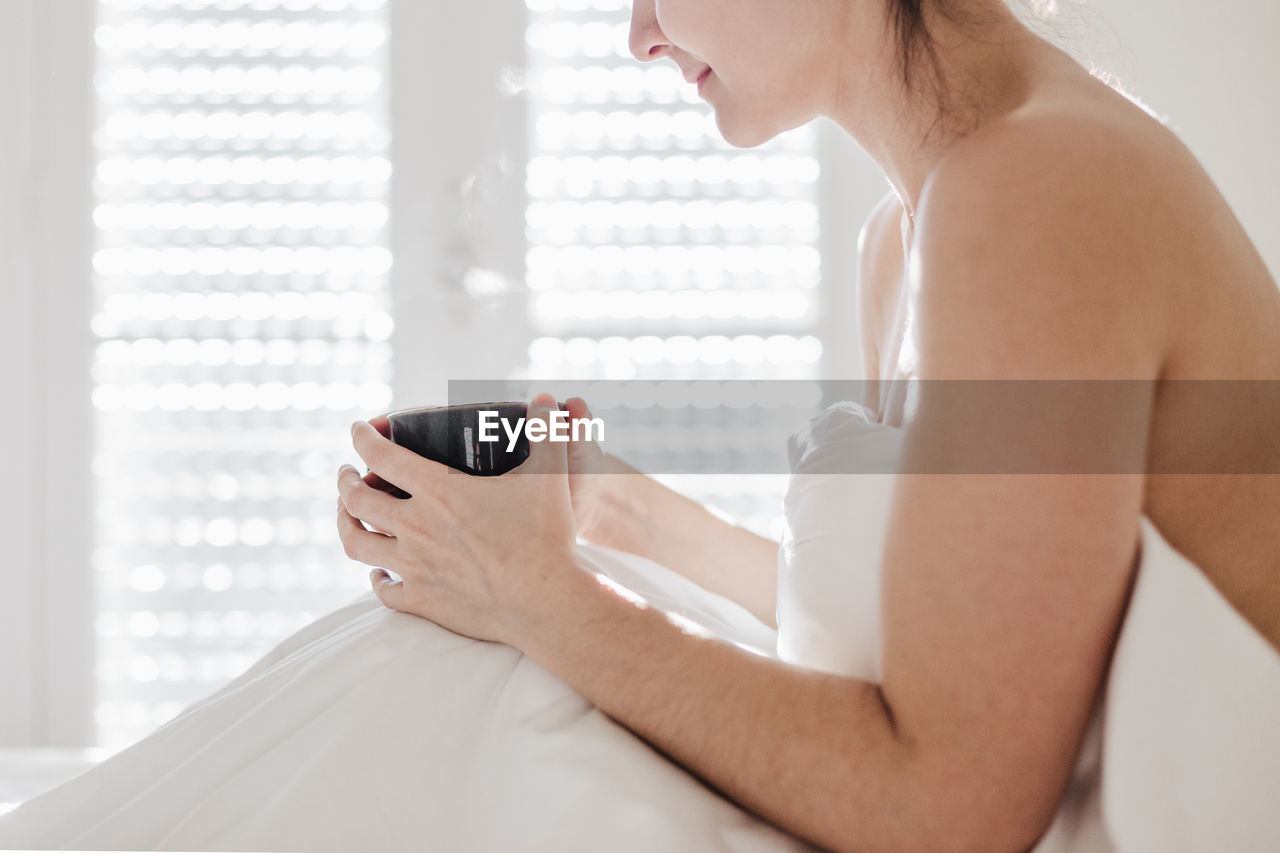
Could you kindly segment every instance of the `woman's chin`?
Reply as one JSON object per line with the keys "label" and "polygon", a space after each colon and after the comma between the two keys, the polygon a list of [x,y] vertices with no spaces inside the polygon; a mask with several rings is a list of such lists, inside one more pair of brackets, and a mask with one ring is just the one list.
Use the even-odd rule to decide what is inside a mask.
{"label": "woman's chin", "polygon": [[736,148],[755,148],[769,142],[779,135],[807,122],[785,123],[745,120],[737,120],[728,112],[716,110],[715,115],[718,130],[726,142]]}
{"label": "woman's chin", "polygon": [[776,132],[770,131],[764,126],[755,122],[735,120],[731,113],[727,111],[715,109],[715,118],[718,130],[725,141],[732,146],[738,148],[753,148],[764,144],[776,136]]}

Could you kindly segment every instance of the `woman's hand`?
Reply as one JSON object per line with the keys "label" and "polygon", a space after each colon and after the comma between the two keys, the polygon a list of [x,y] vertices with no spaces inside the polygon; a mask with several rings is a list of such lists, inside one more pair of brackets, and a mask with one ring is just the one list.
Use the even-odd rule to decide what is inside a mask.
{"label": "woman's hand", "polygon": [[[387,607],[426,618],[456,632],[479,639],[518,645],[524,627],[547,609],[561,587],[560,581],[580,571],[574,559],[575,525],[568,484],[568,456],[565,442],[530,442],[530,457],[515,471],[499,477],[475,477],[454,470],[394,444],[370,423],[358,422],[352,427],[354,448],[371,470],[365,478],[347,464],[339,472],[338,528],[347,556],[376,567],[370,576],[376,595]],[[556,401],[543,393],[530,402],[528,418],[546,420]],[[412,496],[401,500],[382,490],[374,478],[397,484]],[[395,582],[384,569],[390,569],[403,579]]]}
{"label": "woman's hand", "polygon": [[[699,504],[605,453],[593,440],[568,444],[568,480],[578,535],[591,542],[635,554],[660,563],[709,590],[740,603],[768,625],[775,625],[778,544],[724,521]],[[586,403],[576,396],[565,401],[571,421],[592,417]]]}
{"label": "woman's hand", "polygon": [[[588,439],[570,442],[567,447],[568,484],[578,535],[589,541],[605,544],[609,542],[608,510],[616,502],[617,494],[612,488],[622,485],[622,480],[617,477],[619,467],[614,459],[606,454],[594,440]],[[571,434],[573,422],[593,417],[587,404],[580,396],[565,400],[564,406],[570,414]]]}

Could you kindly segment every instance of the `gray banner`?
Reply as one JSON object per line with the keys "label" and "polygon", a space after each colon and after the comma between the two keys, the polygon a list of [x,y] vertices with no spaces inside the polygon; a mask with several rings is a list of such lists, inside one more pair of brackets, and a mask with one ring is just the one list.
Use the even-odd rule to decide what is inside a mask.
{"label": "gray banner", "polygon": [[[602,448],[649,474],[779,474],[800,470],[806,473],[1035,474],[1280,475],[1280,381],[1224,380],[1182,381],[856,381],[715,381],[451,380],[449,404],[528,400],[536,393],[549,392],[559,400],[581,396],[603,427]],[[910,425],[904,431],[877,424],[875,411],[885,411]]]}

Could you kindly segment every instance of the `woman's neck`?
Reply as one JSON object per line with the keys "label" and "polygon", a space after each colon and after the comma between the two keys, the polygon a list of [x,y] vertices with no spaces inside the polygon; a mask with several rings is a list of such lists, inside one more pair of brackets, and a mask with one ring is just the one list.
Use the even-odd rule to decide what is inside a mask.
{"label": "woman's neck", "polygon": [[[912,221],[926,180],[949,148],[957,141],[982,126],[1013,111],[1027,99],[1033,79],[1046,62],[1059,62],[1066,56],[1028,30],[1000,3],[975,20],[956,21],[934,11],[925,17],[938,59],[936,73],[924,51],[919,52],[911,90],[904,84],[897,58],[898,40],[880,35],[874,48],[839,53],[843,57],[875,57],[872,62],[837,60],[838,72],[825,114],[839,125],[880,165]],[[851,36],[866,42],[866,33]]]}

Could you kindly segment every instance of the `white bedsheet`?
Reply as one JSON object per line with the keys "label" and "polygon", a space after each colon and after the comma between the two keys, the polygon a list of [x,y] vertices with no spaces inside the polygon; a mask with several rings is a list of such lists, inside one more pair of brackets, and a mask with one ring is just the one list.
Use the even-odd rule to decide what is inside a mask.
{"label": "white bedsheet", "polygon": [[[564,683],[511,647],[469,640],[418,618],[388,611],[369,595],[300,631],[217,694],[189,709],[155,734],[71,782],[0,817],[0,848],[224,850],[494,850],[776,851],[805,849],[803,844],[732,805],[581,698]],[[738,606],[704,591],[657,564],[607,549],[583,546],[584,561],[619,582],[746,646],[770,647],[774,633]]]}

